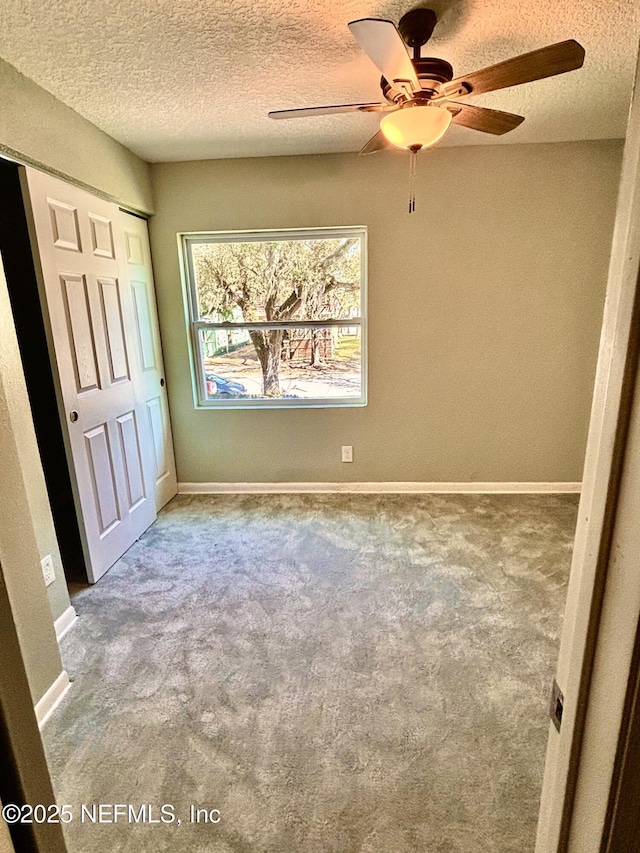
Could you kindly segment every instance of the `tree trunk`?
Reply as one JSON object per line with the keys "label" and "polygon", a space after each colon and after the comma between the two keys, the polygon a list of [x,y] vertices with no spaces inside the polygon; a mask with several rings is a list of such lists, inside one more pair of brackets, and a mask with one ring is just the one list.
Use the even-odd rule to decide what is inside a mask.
{"label": "tree trunk", "polygon": [[311,367],[320,367],[322,363],[321,350],[322,333],[316,329],[311,329]]}
{"label": "tree trunk", "polygon": [[261,366],[263,377],[263,396],[268,397],[282,397],[279,382],[279,371],[283,333],[283,330],[276,329],[267,331],[251,330],[250,335]]}

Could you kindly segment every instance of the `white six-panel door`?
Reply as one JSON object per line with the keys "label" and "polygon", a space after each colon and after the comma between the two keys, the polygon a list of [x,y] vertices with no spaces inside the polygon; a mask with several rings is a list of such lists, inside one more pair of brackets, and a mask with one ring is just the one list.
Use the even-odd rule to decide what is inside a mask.
{"label": "white six-panel door", "polygon": [[[153,308],[150,277],[146,287],[147,312],[140,308],[142,296],[133,293],[136,286],[129,275],[121,213],[117,206],[29,167],[26,172],[48,315],[54,359],[59,383],[60,406],[89,578],[94,583],[130,546],[155,519],[158,470],[162,466],[167,487],[162,498],[171,498],[171,476],[175,477],[165,393],[157,404],[144,393],[145,351],[139,342],[152,339],[155,363],[161,367],[157,321]],[[164,454],[159,465],[154,415],[153,404],[161,407]]]}
{"label": "white six-panel door", "polygon": [[120,230],[123,240],[122,254],[126,264],[126,276],[133,302],[137,352],[140,368],[137,381],[150,431],[151,446],[153,451],[151,463],[153,473],[156,507],[157,511],[177,493],[177,483],[161,346],[157,316],[147,225],[145,220],[123,211],[119,211]]}

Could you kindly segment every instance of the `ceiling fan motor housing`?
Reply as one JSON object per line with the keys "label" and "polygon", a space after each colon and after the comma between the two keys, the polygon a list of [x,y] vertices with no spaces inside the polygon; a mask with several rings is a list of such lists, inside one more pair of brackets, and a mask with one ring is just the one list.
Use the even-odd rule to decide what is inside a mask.
{"label": "ceiling fan motor housing", "polygon": [[[446,61],[439,58],[419,58],[412,61],[423,90],[423,98],[430,97],[438,92],[441,86],[453,80],[453,67]],[[386,79],[381,77],[381,87],[384,97],[389,101],[394,102],[397,98],[396,92]],[[417,98],[421,98],[421,93],[416,93]]]}
{"label": "ceiling fan motor housing", "polygon": [[439,84],[444,84],[450,82],[453,78],[453,68],[447,61],[437,58],[421,58],[413,60],[413,64],[416,70],[417,75],[423,87],[430,81]]}

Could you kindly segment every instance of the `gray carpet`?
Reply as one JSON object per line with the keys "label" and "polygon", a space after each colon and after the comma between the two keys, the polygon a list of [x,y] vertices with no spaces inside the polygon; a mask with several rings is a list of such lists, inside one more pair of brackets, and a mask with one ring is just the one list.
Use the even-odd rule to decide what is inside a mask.
{"label": "gray carpet", "polygon": [[[529,853],[533,848],[548,724],[547,703],[555,662],[577,507],[576,496],[432,496],[323,495],[289,496],[178,497],[97,586],[78,590],[72,598],[81,619],[62,644],[64,662],[75,684],[44,731],[44,738],[59,802],[73,804],[75,818],[66,831],[71,853],[113,851],[265,853]],[[154,820],[163,804],[172,804],[182,824],[81,823],[80,803],[151,805]],[[189,804],[221,811],[219,824],[189,823]]]}

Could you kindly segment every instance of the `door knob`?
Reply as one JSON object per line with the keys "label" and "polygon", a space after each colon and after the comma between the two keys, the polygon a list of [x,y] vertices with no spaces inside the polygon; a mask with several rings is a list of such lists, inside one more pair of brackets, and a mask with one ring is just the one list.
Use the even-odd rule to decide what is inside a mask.
{"label": "door knob", "polygon": [[73,423],[77,422],[79,418],[79,415],[77,411],[73,410],[72,410],[69,415],[70,421]]}

